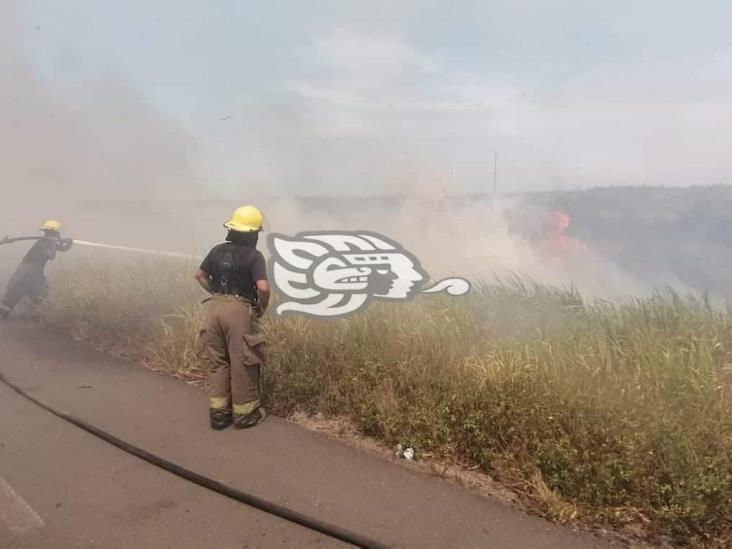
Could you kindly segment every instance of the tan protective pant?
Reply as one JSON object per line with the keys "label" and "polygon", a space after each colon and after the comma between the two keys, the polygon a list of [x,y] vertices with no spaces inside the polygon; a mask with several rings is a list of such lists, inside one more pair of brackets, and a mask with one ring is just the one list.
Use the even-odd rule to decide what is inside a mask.
{"label": "tan protective pant", "polygon": [[256,410],[260,405],[261,393],[261,368],[264,362],[264,350],[265,336],[260,330],[251,305],[243,300],[232,296],[216,295],[207,302],[206,319],[204,330],[204,336],[211,388],[210,410],[232,410],[235,416],[246,415]]}

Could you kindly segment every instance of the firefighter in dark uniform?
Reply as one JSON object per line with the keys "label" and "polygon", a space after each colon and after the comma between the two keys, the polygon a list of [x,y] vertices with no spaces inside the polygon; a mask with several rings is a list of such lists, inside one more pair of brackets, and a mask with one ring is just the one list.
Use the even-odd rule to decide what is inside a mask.
{"label": "firefighter in dark uniform", "polygon": [[58,251],[64,252],[71,248],[73,241],[69,239],[62,239],[60,233],[61,225],[58,221],[49,220],[39,229],[44,232],[44,237],[39,239],[26,254],[9,281],[6,291],[0,303],[0,319],[6,318],[23,298],[28,297],[31,303],[36,307],[41,304],[47,295],[47,284],[45,274],[45,268],[47,263],[55,258]]}
{"label": "firefighter in dark uniform", "polygon": [[202,263],[196,278],[203,288],[212,294],[207,303],[204,337],[211,390],[209,408],[211,427],[219,431],[231,425],[239,429],[255,426],[265,418],[266,414],[261,402],[261,369],[264,364],[263,349],[265,338],[259,327],[259,319],[264,313],[269,303],[270,291],[267,279],[265,259],[256,246],[263,219],[261,212],[253,206],[245,206],[236,210],[232,217],[224,226],[228,231],[226,242],[213,248]]}

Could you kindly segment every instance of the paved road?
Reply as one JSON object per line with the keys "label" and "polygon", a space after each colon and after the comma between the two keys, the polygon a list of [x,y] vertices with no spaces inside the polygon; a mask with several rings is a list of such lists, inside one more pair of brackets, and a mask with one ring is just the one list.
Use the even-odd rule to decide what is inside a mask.
{"label": "paved road", "polygon": [[[125,440],[218,481],[373,538],[393,547],[572,548],[608,547],[606,542],[589,535],[579,534],[482,497],[440,479],[382,460],[272,416],[254,430],[213,432],[207,426],[205,394],[171,378],[85,350],[15,319],[0,323],[0,372],[38,399],[92,423]],[[0,547],[284,547],[325,547],[339,544],[295,525],[223,498],[138,460],[55,417],[0,386],[0,512]]]}

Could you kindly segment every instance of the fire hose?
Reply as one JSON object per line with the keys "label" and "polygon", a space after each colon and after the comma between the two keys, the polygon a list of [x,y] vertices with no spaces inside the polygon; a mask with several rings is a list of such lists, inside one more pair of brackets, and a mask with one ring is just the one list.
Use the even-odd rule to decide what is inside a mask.
{"label": "fire hose", "polygon": [[[42,240],[48,237],[42,236],[34,236],[12,237],[6,236],[0,239],[0,245],[9,244],[21,241],[35,241]],[[58,249],[62,251],[66,251],[70,249],[73,245],[74,241],[72,238],[60,238],[57,242]]]}
{"label": "fire hose", "polygon": [[23,241],[40,240],[44,238],[43,236],[36,236],[16,237],[12,237],[6,236],[0,239],[0,245],[11,244],[19,241]]}

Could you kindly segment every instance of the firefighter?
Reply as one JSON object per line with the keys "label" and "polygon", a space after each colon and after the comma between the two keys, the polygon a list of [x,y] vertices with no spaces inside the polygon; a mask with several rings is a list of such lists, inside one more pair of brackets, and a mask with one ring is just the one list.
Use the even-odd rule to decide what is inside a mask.
{"label": "firefighter", "polygon": [[195,280],[212,296],[206,300],[206,316],[203,338],[206,349],[211,390],[209,412],[211,427],[217,431],[232,425],[237,430],[252,427],[264,420],[266,414],[261,402],[261,370],[264,364],[263,350],[265,339],[259,325],[259,320],[266,310],[269,302],[270,290],[267,279],[265,259],[256,247],[263,220],[261,212],[252,205],[236,209],[231,219],[223,225],[228,231],[225,242],[213,248],[201,264]]}
{"label": "firefighter", "polygon": [[5,294],[0,304],[0,319],[6,318],[24,297],[28,297],[34,307],[39,306],[47,295],[47,282],[45,276],[45,268],[47,263],[55,258],[58,251],[64,252],[71,248],[73,240],[61,238],[61,225],[58,221],[48,220],[40,229],[45,234],[31,248],[26,254],[9,281]]}

